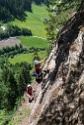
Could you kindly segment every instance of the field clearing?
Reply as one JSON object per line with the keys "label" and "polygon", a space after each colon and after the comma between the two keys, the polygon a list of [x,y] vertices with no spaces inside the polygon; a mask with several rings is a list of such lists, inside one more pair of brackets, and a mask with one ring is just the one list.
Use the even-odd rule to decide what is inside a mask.
{"label": "field clearing", "polygon": [[12,25],[16,25],[21,28],[26,28],[31,30],[33,35],[43,37],[47,38],[46,37],[46,32],[45,28],[46,28],[45,24],[43,23],[45,19],[49,19],[48,10],[47,12],[47,7],[44,5],[36,6],[38,5],[32,4],[32,12],[25,12],[27,16],[25,21],[21,21],[17,19],[16,19],[10,23],[14,24]]}
{"label": "field clearing", "polygon": [[[14,64],[24,62],[24,61],[30,63],[33,67],[33,61],[34,53],[30,53],[28,54],[21,54],[17,55],[13,58],[9,58],[10,63]],[[38,57],[39,55],[40,59],[42,59],[46,57],[46,52],[44,51],[40,51],[42,52],[38,52]]]}
{"label": "field clearing", "polygon": [[[17,19],[13,20],[15,21],[9,22],[10,23],[14,25],[16,25],[21,28],[26,28],[31,30],[33,34],[33,36],[27,36],[29,37],[24,36],[20,36],[13,38],[15,39],[11,38],[1,41],[0,46],[0,48],[8,46],[15,46],[16,44],[20,44],[20,43],[26,47],[28,49],[32,47],[38,48],[42,48],[46,50],[44,51],[40,51],[39,54],[40,59],[42,59],[46,57],[47,53],[48,52],[46,52],[50,45],[49,41],[46,38],[46,32],[45,28],[46,28],[45,24],[43,23],[45,19],[48,19],[49,17],[47,9],[48,8],[44,5],[42,5],[38,6],[34,4],[32,4],[32,12],[25,12],[27,16],[25,21],[21,21]],[[11,59],[10,57],[9,61],[14,64],[17,63],[19,63],[25,61],[31,63],[32,63],[34,53],[30,53],[28,54],[19,54],[15,56]]]}
{"label": "field clearing", "polygon": [[[38,52],[38,55],[40,59],[42,59],[46,57],[47,53],[47,49],[48,49],[50,44],[48,40],[36,37],[31,37],[33,36],[27,37],[21,36],[16,38],[20,39],[22,45],[24,45],[28,50],[30,47],[41,48],[45,48],[45,51],[42,51]],[[11,57],[9,60],[12,64],[24,62],[24,61],[29,63],[32,64],[33,63],[34,53],[29,53],[27,54],[19,54],[15,56],[11,59]]]}
{"label": "field clearing", "polygon": [[21,36],[22,37],[18,37],[23,45],[27,48],[33,47],[38,48],[45,48],[45,49],[49,48],[50,43],[49,42],[47,39],[40,38],[31,36],[27,37]]}
{"label": "field clearing", "polygon": [[48,40],[46,39],[44,39],[36,37],[31,36],[25,37],[26,36],[22,36],[18,37],[11,37],[7,39],[3,40],[0,41],[0,49],[2,49],[4,47],[10,46],[8,47],[15,46],[16,44],[19,45],[21,43],[23,45],[27,48],[33,47],[40,48],[48,48],[50,44]]}

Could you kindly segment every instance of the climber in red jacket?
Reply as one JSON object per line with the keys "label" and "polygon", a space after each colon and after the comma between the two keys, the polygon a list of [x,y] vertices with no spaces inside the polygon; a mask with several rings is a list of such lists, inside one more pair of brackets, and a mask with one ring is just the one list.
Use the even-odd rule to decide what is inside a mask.
{"label": "climber in red jacket", "polygon": [[26,91],[28,99],[30,103],[34,100],[32,87],[29,83],[26,88]]}
{"label": "climber in red jacket", "polygon": [[26,88],[26,92],[28,95],[32,96],[32,87],[29,83]]}
{"label": "climber in red jacket", "polygon": [[37,82],[39,78],[40,80],[42,76],[42,66],[44,65],[42,65],[46,60],[46,58],[41,61],[35,60],[34,61],[34,69],[33,76],[37,77],[36,78],[36,80]]}

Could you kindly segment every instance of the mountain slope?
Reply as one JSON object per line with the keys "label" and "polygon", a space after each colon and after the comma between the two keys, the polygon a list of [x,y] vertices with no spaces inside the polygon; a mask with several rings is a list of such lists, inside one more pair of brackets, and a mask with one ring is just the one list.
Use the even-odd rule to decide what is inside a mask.
{"label": "mountain slope", "polygon": [[[84,29],[83,25],[84,15],[84,9],[82,8],[71,18],[73,19],[69,20],[62,30],[60,32],[57,39],[57,43],[55,47],[54,47],[52,51],[55,50],[53,54],[51,53],[49,57],[49,63],[47,60],[46,65],[48,69],[50,64],[53,65],[52,61],[54,58],[55,65],[53,66],[56,66],[50,69],[55,69],[50,71],[46,79],[46,80],[41,83],[43,89],[39,95],[39,99],[38,104],[35,105],[35,109],[37,110],[32,111],[30,118],[30,123],[27,124],[30,125],[76,125],[83,125],[84,123],[84,110],[83,106],[84,100]],[[36,112],[39,110],[38,117],[34,117],[36,114]],[[40,107],[40,111],[39,109],[39,105]]]}
{"label": "mountain slope", "polygon": [[[59,33],[57,38],[57,42],[55,46],[53,48],[49,56],[43,69],[49,69],[49,74],[46,74],[46,75],[40,85],[40,91],[37,98],[36,102],[34,104],[32,110],[31,108],[31,113],[26,124],[23,123],[23,125],[84,125],[84,78],[84,22],[83,24],[84,16],[84,9],[81,8],[66,24],[63,28]],[[37,86],[37,91],[38,89],[38,84]]]}

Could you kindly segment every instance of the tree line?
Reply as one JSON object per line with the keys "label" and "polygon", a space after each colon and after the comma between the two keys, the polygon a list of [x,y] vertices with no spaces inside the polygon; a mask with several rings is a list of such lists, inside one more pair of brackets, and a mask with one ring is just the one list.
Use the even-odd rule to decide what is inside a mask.
{"label": "tree line", "polygon": [[0,16],[1,14],[0,19],[1,20],[4,22],[11,21],[9,20],[14,20],[14,18],[17,18],[23,20],[25,19],[25,15],[24,11],[29,10],[27,11],[31,11],[31,6],[32,0],[17,0],[19,1],[15,0],[0,0]]}
{"label": "tree line", "polygon": [[83,2],[84,4],[84,0],[73,0],[75,1],[71,0],[49,0],[49,5],[48,10],[50,18],[45,20],[44,22],[46,26],[46,28],[47,34],[46,34],[48,39],[52,41],[56,41],[57,34],[59,33],[62,28],[66,23],[68,20],[69,19],[70,19],[73,14],[73,12],[78,12],[76,11],[80,8],[81,11],[83,7],[84,9]]}
{"label": "tree line", "polygon": [[7,38],[11,36],[18,36],[22,35],[27,36],[32,36],[32,34],[31,30],[30,30],[26,28],[19,28],[16,24],[15,26],[11,24],[7,24],[7,26],[5,30],[4,30],[0,28],[0,39],[3,39]]}
{"label": "tree line", "polygon": [[[5,124],[7,120],[9,122],[10,115],[11,111],[14,111],[15,107],[17,108],[19,100],[21,100],[21,98],[23,95],[27,84],[30,83],[31,83],[31,78],[30,71],[32,67],[31,66],[31,65],[25,62],[19,63],[14,64],[16,65],[12,65],[11,62],[10,64],[6,58],[0,58],[0,117],[2,120],[3,123],[1,125]],[[1,112],[5,113],[5,117],[9,112],[8,118],[7,119],[1,118],[3,116],[3,113],[1,116]]]}
{"label": "tree line", "polygon": [[26,16],[25,11],[29,11],[32,12],[32,5],[31,7],[32,3],[33,2],[34,2],[39,5],[39,4],[44,3],[46,5],[48,5],[48,0],[0,0],[0,20],[4,22],[10,21],[15,19],[16,18],[21,20],[25,20]]}
{"label": "tree line", "polygon": [[27,53],[27,49],[22,46],[22,44],[17,45],[16,43],[16,45],[11,47],[7,46],[8,47],[2,47],[4,48],[0,49],[0,57],[2,58],[6,57],[7,58],[13,58],[15,55],[23,53]]}
{"label": "tree line", "polygon": [[42,3],[46,5],[47,6],[49,6],[49,0],[33,0],[33,2],[34,2],[38,5],[42,4]]}
{"label": "tree line", "polygon": [[21,44],[17,45],[17,44],[14,46],[10,46],[12,47],[7,46],[2,48],[1,50],[0,48],[0,57],[3,58],[12,58],[18,54],[22,54],[23,52],[23,54],[30,53],[35,53],[34,56],[34,58],[40,58],[36,55],[38,55],[38,52],[43,51],[45,51],[45,48],[41,48],[31,47],[27,49],[28,48],[26,48]]}
{"label": "tree line", "polygon": [[[27,84],[29,83],[31,84],[32,77],[30,73],[32,68],[32,67],[29,63],[25,62],[18,63],[14,64],[11,64],[8,60],[8,59],[12,54],[14,57],[14,53],[15,55],[21,52],[26,52],[27,54],[28,50],[21,45],[23,44],[18,44],[20,45],[17,45],[10,47],[7,46],[0,50],[0,115],[1,123],[0,125],[7,124],[10,122],[13,116],[12,116],[14,112],[21,103],[23,95],[25,91]],[[44,48],[36,48],[33,47],[29,48],[30,53],[32,51],[34,52],[33,59],[40,59],[38,55],[38,51],[43,51],[46,49]]]}
{"label": "tree line", "polygon": [[[18,63],[14,65],[10,64],[6,58],[0,58],[0,117],[1,121],[0,123],[1,125],[5,124],[11,120],[10,117],[12,118],[13,113],[15,108],[17,109],[18,104],[21,99],[22,95],[23,96],[27,83],[31,83],[31,74],[30,76],[31,65],[25,62],[20,63],[20,64]],[[4,119],[4,115],[5,113],[5,117]]]}

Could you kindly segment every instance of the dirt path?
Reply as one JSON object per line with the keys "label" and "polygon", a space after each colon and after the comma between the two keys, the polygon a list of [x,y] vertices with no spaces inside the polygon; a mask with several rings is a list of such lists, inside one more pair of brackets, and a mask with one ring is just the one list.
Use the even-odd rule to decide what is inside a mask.
{"label": "dirt path", "polygon": [[[17,45],[21,43],[21,41],[15,37],[11,37],[3,40],[0,40],[0,49],[2,49],[3,47],[10,46],[8,47],[15,46],[17,43]],[[35,37],[46,40],[48,39],[36,36],[32,36],[33,37]]]}
{"label": "dirt path", "polygon": [[17,45],[21,43],[20,40],[15,37],[11,37],[7,39],[5,39],[0,41],[0,49],[4,48],[2,47],[11,46],[9,47],[14,46],[17,44]]}
{"label": "dirt path", "polygon": [[[36,100],[35,100],[31,103],[29,103],[28,98],[26,95],[26,93],[24,94],[24,98],[25,100],[19,108],[16,115],[15,120],[18,116],[19,111],[20,113],[20,114],[24,116],[25,117],[22,117],[20,122],[18,122],[18,125],[33,125],[33,123],[35,123],[39,117],[40,114],[43,108],[43,102],[41,105],[39,102],[42,95],[42,89],[41,82],[39,85],[38,83],[34,81],[32,84],[32,88],[36,90]],[[51,73],[53,68],[54,70],[55,64],[55,60],[54,56],[55,48],[54,51],[53,49],[50,55],[50,56],[46,62],[46,63],[43,69],[49,69],[49,70]],[[48,75],[47,73],[45,77]]]}

